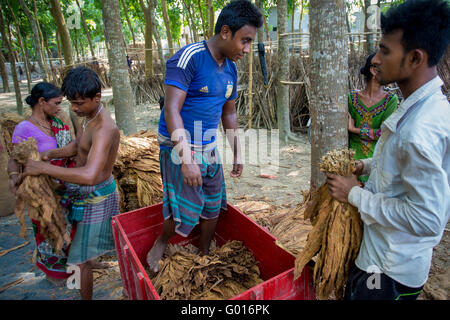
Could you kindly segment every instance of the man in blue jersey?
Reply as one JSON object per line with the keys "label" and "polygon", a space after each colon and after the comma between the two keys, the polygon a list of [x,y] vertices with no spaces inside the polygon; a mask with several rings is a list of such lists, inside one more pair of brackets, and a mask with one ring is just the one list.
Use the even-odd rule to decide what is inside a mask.
{"label": "man in blue jersey", "polygon": [[159,123],[160,165],[163,184],[163,214],[164,218],[163,231],[147,255],[147,261],[152,272],[158,272],[160,260],[171,237],[176,233],[187,237],[196,225],[200,223],[200,237],[199,248],[200,254],[208,254],[210,245],[221,209],[226,209],[226,194],[223,171],[216,146],[216,133],[220,120],[227,133],[232,132],[229,139],[234,155],[234,161],[231,176],[237,177],[241,175],[243,167],[240,161],[239,141],[237,135],[237,119],[235,105],[237,94],[237,72],[235,61],[243,58],[244,54],[249,53],[258,28],[262,26],[262,14],[249,0],[239,0],[229,3],[221,12],[215,25],[215,34],[211,39],[185,46],[166,62],[165,100]]}

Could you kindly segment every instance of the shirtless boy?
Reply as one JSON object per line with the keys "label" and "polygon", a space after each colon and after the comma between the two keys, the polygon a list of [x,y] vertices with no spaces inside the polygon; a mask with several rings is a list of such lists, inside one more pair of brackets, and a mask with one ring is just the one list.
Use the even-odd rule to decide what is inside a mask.
{"label": "shirtless boy", "polygon": [[114,250],[114,245],[111,224],[111,217],[119,213],[119,195],[112,174],[112,170],[117,155],[120,137],[119,131],[113,119],[101,103],[101,83],[96,72],[86,67],[78,67],[69,71],[63,82],[61,90],[71,104],[71,110],[84,119],[75,141],[63,148],[49,150],[41,155],[44,160],[58,158],[75,157],[77,167],[71,168],[58,167],[42,161],[28,161],[24,172],[25,176],[45,174],[65,182],[66,192],[63,198],[69,206],[68,220],[76,223],[76,232],[70,248],[67,263],[80,266],[81,284],[80,292],[82,299],[92,299],[93,283],[92,264],[91,260],[104,254],[109,251]]}

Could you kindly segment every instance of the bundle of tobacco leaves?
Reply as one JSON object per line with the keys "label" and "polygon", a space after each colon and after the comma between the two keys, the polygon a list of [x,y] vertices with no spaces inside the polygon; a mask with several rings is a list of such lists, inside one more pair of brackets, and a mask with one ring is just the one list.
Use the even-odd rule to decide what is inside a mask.
{"label": "bundle of tobacco leaves", "polygon": [[117,183],[120,195],[120,203],[119,207],[121,212],[131,211],[143,207],[155,204],[161,201],[162,197],[162,183],[160,175],[159,158],[159,146],[157,142],[156,134],[149,130],[143,130],[133,135],[125,136],[121,136],[117,159],[114,166],[113,173]]}
{"label": "bundle of tobacco leaves", "polygon": [[160,262],[160,272],[151,280],[161,299],[174,300],[206,300],[229,299],[263,282],[254,256],[244,245],[241,241],[233,240],[219,248],[213,245],[209,255],[201,256],[197,254],[198,249],[190,244],[183,246],[169,244],[166,250],[164,260]]}
{"label": "bundle of tobacco leaves", "polygon": [[312,229],[312,226],[310,221],[304,218],[304,212],[308,203],[311,199],[311,195],[309,191],[302,191],[303,197],[303,201],[293,210],[292,210],[287,214],[271,228],[271,232],[277,239],[276,244],[293,255],[296,256],[299,252],[303,250],[306,245],[307,237]]}
{"label": "bundle of tobacco leaves", "polygon": [[[362,222],[356,208],[347,203],[342,203],[332,198],[328,191],[328,187],[325,183],[317,191],[313,192],[310,204],[305,202],[304,213],[304,219],[310,219],[313,227],[309,234],[305,248],[298,254],[295,263],[294,279],[298,278],[306,264],[316,255],[313,278],[317,293],[318,299],[328,299],[333,292],[338,300],[343,298],[344,286],[350,269],[359,252],[362,236]],[[322,171],[343,176],[348,176],[352,174],[354,166],[354,151],[345,149],[332,151],[322,157],[320,167]]]}
{"label": "bundle of tobacco leaves", "polygon": [[[17,190],[17,195],[16,206],[14,211],[19,220],[21,227],[20,236],[25,237],[26,233],[25,212],[26,210],[30,218],[40,222],[40,232],[45,238],[49,240],[57,252],[61,250],[66,242],[68,245],[71,241],[69,234],[66,231],[66,221],[63,212],[63,208],[60,203],[60,197],[54,192],[54,184],[49,176],[45,175],[38,176],[26,176]],[[18,144],[14,148],[11,156],[15,158],[20,164],[25,164],[29,159],[38,161],[42,160],[37,149],[35,138],[30,138]]]}

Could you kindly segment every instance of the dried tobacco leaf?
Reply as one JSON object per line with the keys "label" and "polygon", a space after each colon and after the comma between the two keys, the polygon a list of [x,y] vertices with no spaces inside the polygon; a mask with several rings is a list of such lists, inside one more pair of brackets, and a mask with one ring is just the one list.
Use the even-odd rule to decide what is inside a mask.
{"label": "dried tobacco leaf", "polygon": [[[310,219],[314,227],[309,234],[305,248],[298,254],[295,262],[294,279],[298,278],[306,264],[315,256],[316,260],[314,268],[313,278],[316,289],[316,294],[319,299],[328,299],[333,292],[337,299],[342,299],[346,280],[351,266],[354,262],[359,251],[362,237],[362,222],[356,208],[346,203],[341,203],[331,197],[328,191],[328,186],[325,184],[312,194],[312,199],[310,203],[303,202],[301,206],[305,214],[305,218]],[[320,165],[321,171],[346,176],[352,174],[354,167],[354,151],[344,149],[330,151],[323,157]]]}
{"label": "dried tobacco leaf", "polygon": [[[69,244],[71,240],[69,235],[66,231],[66,221],[63,215],[63,209],[60,203],[60,197],[55,193],[52,180],[48,175],[41,175],[39,176],[27,176],[18,188],[16,206],[14,211],[19,220],[21,227],[20,236],[25,237],[26,233],[25,212],[26,210],[30,218],[40,222],[40,232],[45,238],[49,240],[58,253],[63,247],[64,243]],[[37,149],[35,138],[28,138],[30,139],[16,145],[13,150],[11,156],[21,164],[25,164],[29,159],[38,161],[42,160]]]}
{"label": "dried tobacco leaf", "polygon": [[127,136],[121,136],[117,158],[113,170],[113,175],[118,183],[118,187],[121,198],[119,206],[121,212],[130,211],[139,208],[155,204],[162,200],[162,183],[160,175],[159,158],[159,147],[156,134],[149,130],[142,130],[135,134]]}
{"label": "dried tobacco leaf", "polygon": [[197,254],[198,249],[191,244],[184,247],[170,244],[166,250],[165,257],[162,263],[159,273],[151,279],[153,284],[161,299],[174,300],[229,299],[258,284],[263,282],[259,275],[259,269],[256,261],[252,253],[245,247],[241,241],[234,240],[224,244],[220,249],[214,245],[207,256],[201,256]]}

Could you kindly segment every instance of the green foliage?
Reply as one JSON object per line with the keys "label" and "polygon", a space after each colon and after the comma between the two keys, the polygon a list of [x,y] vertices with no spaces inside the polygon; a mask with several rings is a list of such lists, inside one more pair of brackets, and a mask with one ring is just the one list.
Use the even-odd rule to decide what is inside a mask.
{"label": "green foliage", "polygon": [[181,36],[181,15],[183,10],[181,4],[176,0],[168,0],[167,3],[168,14],[170,23],[170,29],[172,37],[174,42],[178,42]]}
{"label": "green foliage", "polygon": [[[167,0],[167,5],[171,31],[174,42],[177,43],[181,37],[183,27],[188,26],[192,29],[193,22],[199,35],[206,29],[208,23],[207,0]],[[36,4],[37,16],[43,35],[47,40],[48,45],[54,57],[57,53],[56,36],[56,24],[51,14],[48,0],[24,0],[30,10],[34,12],[34,3]],[[7,1],[11,7],[20,25],[20,31],[25,45],[29,50],[31,58],[35,59],[35,49],[31,37],[32,31],[30,23],[19,4],[19,0],[0,0],[5,18],[11,27],[14,35],[16,32]],[[86,24],[95,47],[105,40],[101,4],[101,0],[83,0],[82,8]],[[142,41],[145,22],[144,15],[140,6],[139,0],[123,0],[128,12],[132,28],[138,41]],[[88,53],[88,42],[82,26],[79,30],[71,29],[70,34],[73,42],[76,41],[79,51]],[[161,0],[156,0],[155,17],[155,24],[162,38],[165,38],[165,27],[162,19]],[[288,0],[288,12],[291,14],[294,2],[296,10],[300,10],[303,3],[303,15],[308,14],[310,0]],[[121,0],[117,0],[120,4],[124,38],[127,43],[131,43],[132,37],[122,5]],[[363,10],[364,0],[346,0],[348,12]],[[384,13],[391,6],[404,2],[404,0],[378,0],[377,3]],[[267,18],[271,8],[277,5],[277,0],[261,0],[264,14]],[[68,12],[69,6],[76,4],[74,0],[60,0],[62,10],[66,20],[71,16]],[[213,7],[216,12],[220,10],[232,0],[212,0]],[[190,10],[192,17],[188,14],[186,7]],[[147,4],[149,0],[142,0]],[[202,16],[205,24],[202,24]]]}

